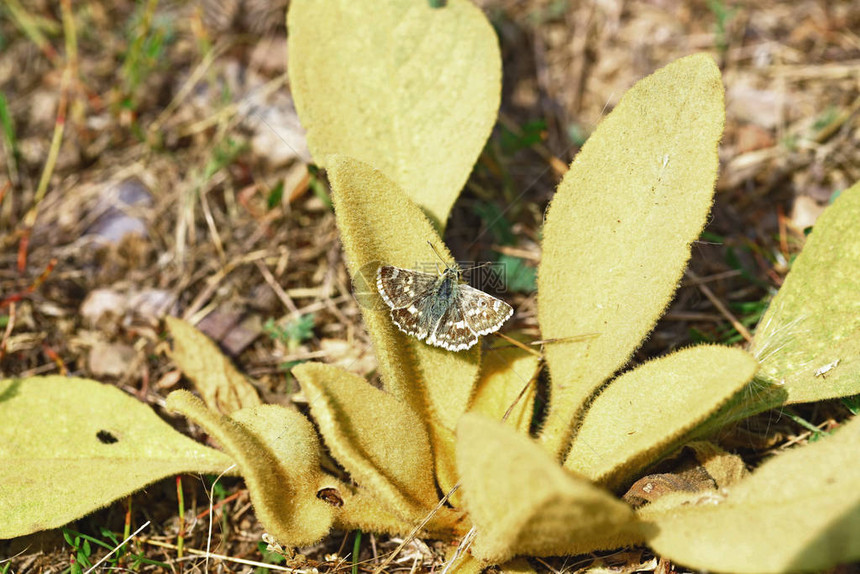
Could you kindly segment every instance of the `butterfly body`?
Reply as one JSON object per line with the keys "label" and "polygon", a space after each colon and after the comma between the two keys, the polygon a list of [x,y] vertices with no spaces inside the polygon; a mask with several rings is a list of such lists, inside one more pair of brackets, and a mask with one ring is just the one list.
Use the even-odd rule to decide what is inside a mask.
{"label": "butterfly body", "polygon": [[431,345],[454,351],[470,349],[477,342],[479,337],[495,331],[511,316],[513,309],[505,302],[466,284],[460,283],[460,273],[456,267],[448,266],[439,275],[389,266],[380,266],[377,275],[377,287],[380,294],[391,310],[391,318],[399,330]]}

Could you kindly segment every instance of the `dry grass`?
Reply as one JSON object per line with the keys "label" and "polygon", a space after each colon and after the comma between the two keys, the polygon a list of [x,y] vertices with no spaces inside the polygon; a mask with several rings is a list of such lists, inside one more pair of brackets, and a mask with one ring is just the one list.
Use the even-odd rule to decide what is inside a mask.
{"label": "dry grass", "polygon": [[[257,1],[178,3],[40,1],[0,8],[0,86],[14,122],[17,160],[5,140],[0,192],[0,376],[22,376],[62,372],[112,382],[161,411],[164,396],[182,383],[164,352],[160,318],[166,311],[198,322],[254,380],[265,401],[287,403],[295,388],[283,364],[313,358],[372,376],[375,364],[350,287],[322,179],[309,172],[286,81],[283,6]],[[860,179],[860,4],[811,1],[756,3],[752,6],[679,0],[589,2],[486,0],[480,2],[499,32],[505,67],[502,120],[454,211],[445,237],[460,260],[487,260],[496,250],[539,261],[539,225],[560,173],[577,151],[576,140],[588,134],[633,82],[679,56],[706,50],[719,58],[727,90],[728,122],[721,150],[722,170],[707,237],[694,248],[691,269],[671,308],[636,358],[642,360],[699,339],[743,342],[736,330],[751,329],[803,242],[803,231],[835,192]],[[206,563],[190,549],[206,549],[209,500],[199,478],[183,477],[187,524],[178,519],[176,485],[168,480],[78,522],[75,529],[96,535],[101,525],[117,532],[152,521],[137,551],[176,570],[200,571]],[[261,533],[241,481],[224,480],[211,545],[221,555],[258,561]],[[49,572],[69,567],[69,550],[56,532],[0,544],[0,557],[15,555],[12,572]],[[809,432],[788,420],[765,416],[726,436],[727,443],[745,448],[752,460]],[[354,533],[335,533],[292,564],[342,572],[350,568]],[[533,567],[571,571],[594,564],[665,571],[668,565],[634,549],[609,556],[534,562]],[[439,566],[440,548],[415,540],[390,568],[426,570]],[[487,203],[501,209],[518,245],[499,248],[480,211]],[[509,327],[537,334],[533,295],[517,294],[509,298],[518,311]],[[264,325],[269,318],[282,327],[309,313],[314,317],[310,338],[271,337]],[[398,542],[364,535],[358,569],[367,570]],[[828,404],[802,411],[806,419],[823,426],[846,415],[841,406]],[[510,132],[526,132],[538,121],[542,142],[512,150]],[[249,565],[211,558],[207,567],[219,571],[248,571]],[[173,547],[184,530],[184,559]],[[115,229],[142,232],[118,240]]]}

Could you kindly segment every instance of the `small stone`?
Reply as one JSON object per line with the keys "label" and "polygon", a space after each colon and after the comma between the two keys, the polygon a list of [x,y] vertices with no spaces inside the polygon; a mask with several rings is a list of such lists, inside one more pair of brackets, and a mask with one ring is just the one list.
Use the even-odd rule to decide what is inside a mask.
{"label": "small stone", "polygon": [[114,377],[118,378],[127,373],[136,357],[136,352],[133,347],[120,343],[98,343],[91,348],[88,359],[88,367],[91,374],[97,377]]}

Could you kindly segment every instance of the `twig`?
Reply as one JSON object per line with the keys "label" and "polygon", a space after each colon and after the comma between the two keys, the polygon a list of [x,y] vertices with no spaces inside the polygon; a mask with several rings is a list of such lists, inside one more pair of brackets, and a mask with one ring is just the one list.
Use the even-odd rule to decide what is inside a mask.
{"label": "twig", "polygon": [[692,271],[688,269],[685,274],[691,279],[696,282],[699,289],[710,301],[716,308],[732,325],[736,330],[748,343],[752,343],[753,337],[747,329],[734,315],[715,295],[708,286],[704,284],[699,276]]}
{"label": "twig", "polygon": [[533,375],[526,383],[522,388],[515,400],[511,403],[504,414],[502,418],[503,421],[507,421],[514,409],[526,393],[531,386],[536,382],[538,377],[540,373],[540,369],[536,369]]}
{"label": "twig", "polygon": [[19,272],[23,273],[26,268],[27,250],[31,231],[37,218],[40,204],[46,193],[52,175],[54,171],[64,135],[69,95],[69,88],[72,78],[76,76],[78,63],[76,33],[71,0],[61,0],[61,8],[65,41],[66,61],[61,81],[60,95],[52,140],[47,159],[33,201],[33,205],[24,217],[23,224],[23,230],[19,247],[17,264]]}
{"label": "twig", "polygon": [[300,314],[298,309],[292,299],[284,289],[280,286],[272,273],[265,264],[260,260],[255,261],[255,262],[264,279],[277,296],[294,317],[298,317]]}
{"label": "twig", "polygon": [[[265,568],[273,570],[298,574],[312,574],[315,569],[300,569],[284,567],[274,564],[243,559],[199,550],[191,548],[186,548],[185,552],[190,555],[199,556],[210,558],[251,566]],[[176,545],[154,540],[143,539],[139,542],[155,546],[176,550]]]}
{"label": "twig", "polygon": [[474,525],[463,538],[457,547],[451,559],[442,571],[442,574],[447,574],[451,568],[461,556],[463,554],[469,549],[477,533],[477,529]]}
{"label": "twig", "polygon": [[500,332],[496,332],[495,335],[505,340],[520,349],[540,358],[542,356],[540,352],[530,348],[526,345],[521,342],[506,335]]}
{"label": "twig", "polygon": [[110,552],[97,562],[84,573],[89,574],[94,571],[97,567],[105,561],[115,552],[122,547],[139,533],[143,530],[150,525],[150,521],[147,521],[139,528],[125,539]]}
{"label": "twig", "polygon": [[451,496],[460,488],[461,484],[458,482],[446,493],[435,507],[427,515],[419,524],[414,527],[398,546],[395,550],[390,553],[374,571],[373,574],[380,574],[385,567],[392,562],[395,557],[401,552],[404,547],[416,537],[418,533],[444,505]]}
{"label": "twig", "polygon": [[57,263],[57,258],[52,258],[46,266],[45,270],[22,292],[13,293],[1,299],[0,300],[0,309],[10,304],[21,301],[34,292],[41,286],[53,270]]}

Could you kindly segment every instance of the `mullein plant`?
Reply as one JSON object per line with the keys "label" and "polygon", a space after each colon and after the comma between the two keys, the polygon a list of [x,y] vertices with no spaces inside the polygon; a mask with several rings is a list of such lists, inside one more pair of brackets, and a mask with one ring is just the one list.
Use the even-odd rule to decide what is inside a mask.
{"label": "mullein plant", "polygon": [[[309,405],[311,420],[289,408],[262,404],[211,343],[177,319],[168,321],[177,365],[195,382],[204,401],[184,390],[171,393],[166,405],[202,426],[223,450],[203,447],[178,434],[146,408],[115,388],[80,379],[53,377],[0,381],[0,537],[16,536],[63,524],[164,476],[179,472],[228,472],[244,476],[260,522],[282,545],[301,546],[319,541],[332,527],[449,540],[450,567],[467,573],[495,563],[508,570],[529,571],[521,557],[576,554],[645,543],[660,555],[692,568],[737,572],[781,572],[818,569],[860,558],[860,472],[854,454],[860,443],[860,421],[848,421],[833,435],[773,458],[749,474],[740,459],[703,440],[724,426],[768,408],[858,394],[860,331],[860,184],[844,191],[820,219],[767,312],[749,351],[711,344],[685,348],[626,370],[629,359],[666,308],[709,213],[718,166],[717,148],[725,119],[720,71],[707,55],[684,57],[637,83],[601,123],[570,166],[547,211],[538,278],[538,319],[545,344],[543,358],[489,339],[458,353],[426,344],[398,330],[376,288],[376,272],[383,264],[410,270],[433,257],[427,242],[453,262],[438,233],[488,135],[498,106],[500,60],[494,34],[480,12],[465,1],[450,0],[440,9],[409,0],[386,0],[370,10],[360,2],[293,0],[289,17],[291,85],[314,158],[328,170],[337,222],[364,321],[376,351],[381,389],[338,367],[310,362],[292,368]],[[687,444],[708,479],[700,486],[667,493],[635,508],[617,495]],[[533,435],[535,383],[543,368],[549,376],[549,403]],[[321,468],[323,445],[345,473],[335,477]]]}

